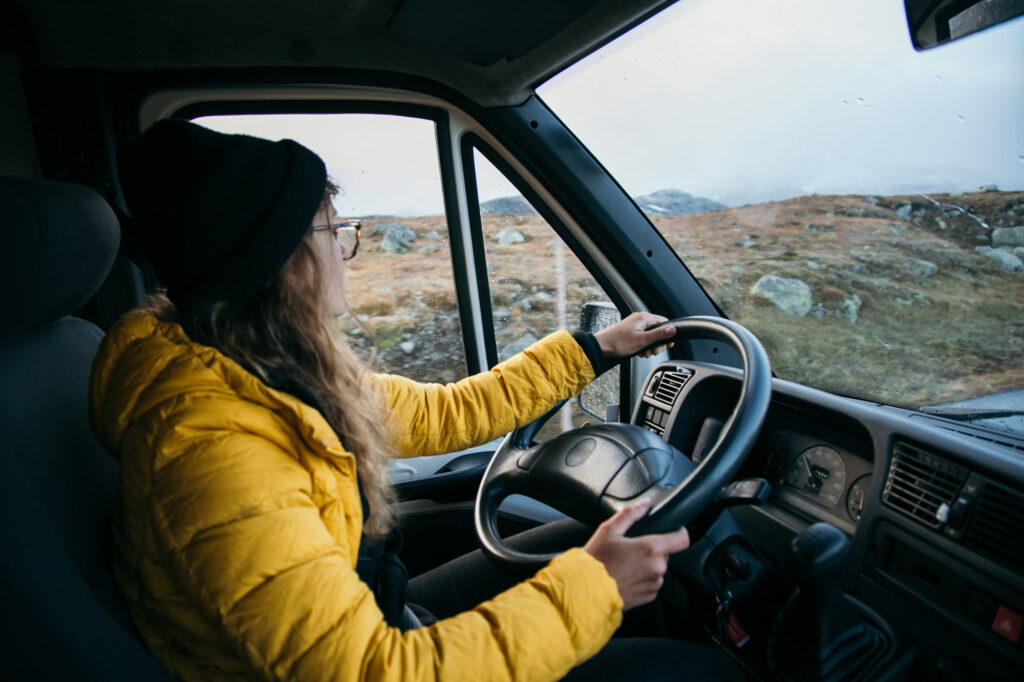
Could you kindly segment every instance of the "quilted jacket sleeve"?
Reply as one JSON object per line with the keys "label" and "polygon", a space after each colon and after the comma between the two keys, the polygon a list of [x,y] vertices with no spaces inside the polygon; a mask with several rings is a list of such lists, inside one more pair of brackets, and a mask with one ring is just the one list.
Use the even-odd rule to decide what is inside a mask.
{"label": "quilted jacket sleeve", "polygon": [[[386,625],[371,593],[352,570],[355,549],[329,530],[330,517],[347,511],[317,509],[311,493],[317,479],[290,454],[259,434],[230,428],[199,430],[161,445],[163,465],[155,472],[150,511],[156,537],[178,583],[224,636],[237,655],[267,679],[367,680],[553,680],[598,651],[619,624],[622,606],[614,583],[600,563],[578,548],[565,553],[533,577],[474,609],[429,627],[403,633]],[[219,420],[217,405],[204,405],[203,411],[214,424]]]}
{"label": "quilted jacket sleeve", "polygon": [[450,452],[489,441],[525,424],[542,415],[559,400],[575,395],[594,378],[594,370],[584,351],[568,332],[559,330],[488,371],[448,385],[417,383],[399,376],[383,375],[378,377],[385,389],[397,438],[395,446],[399,456],[416,456]]}

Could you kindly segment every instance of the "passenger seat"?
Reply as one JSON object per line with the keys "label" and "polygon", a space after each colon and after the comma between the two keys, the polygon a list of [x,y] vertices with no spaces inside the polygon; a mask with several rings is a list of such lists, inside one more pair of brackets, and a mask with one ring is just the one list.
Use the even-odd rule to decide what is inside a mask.
{"label": "passenger seat", "polygon": [[109,563],[109,527],[117,480],[117,464],[95,440],[87,420],[87,390],[91,364],[102,333],[94,324],[69,316],[93,295],[106,276],[118,250],[120,228],[107,202],[88,188],[64,183],[0,177],[0,459],[0,612],[4,628],[0,636],[0,675],[3,679],[148,680],[174,679],[138,641],[125,605],[114,585]]}

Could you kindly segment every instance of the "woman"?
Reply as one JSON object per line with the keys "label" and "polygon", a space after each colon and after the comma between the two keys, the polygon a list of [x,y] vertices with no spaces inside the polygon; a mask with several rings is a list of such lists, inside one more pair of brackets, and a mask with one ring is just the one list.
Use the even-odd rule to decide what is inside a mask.
{"label": "woman", "polygon": [[147,646],[183,679],[558,679],[600,650],[620,623],[622,611],[655,598],[669,555],[689,545],[685,530],[661,536],[623,537],[630,525],[647,512],[644,505],[627,508],[600,526],[583,547],[564,552],[532,578],[460,614],[423,627],[404,609],[402,628],[390,627],[372,591],[355,570],[361,546],[376,543],[394,526],[386,457],[432,454],[483,443],[533,419],[592,380],[600,355],[625,356],[672,335],[669,329],[646,330],[663,317],[637,313],[593,338],[580,337],[594,358],[566,331],[554,334],[488,372],[445,387],[366,372],[330,322],[346,310],[344,261],[352,256],[330,223],[334,216],[323,162],[298,143],[219,134],[184,121],[162,121],[118,155],[126,202],[141,227],[139,239],[170,300],[124,317],[107,335],[95,361],[91,389],[91,416],[96,433],[121,462],[119,495],[114,524],[116,577]]}

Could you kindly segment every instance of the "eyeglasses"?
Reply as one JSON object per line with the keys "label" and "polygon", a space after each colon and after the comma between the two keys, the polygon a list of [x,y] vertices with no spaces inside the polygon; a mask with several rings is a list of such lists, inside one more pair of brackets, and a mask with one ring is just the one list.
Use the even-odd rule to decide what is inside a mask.
{"label": "eyeglasses", "polygon": [[343,252],[343,260],[349,260],[355,256],[358,250],[361,225],[361,220],[351,219],[332,223],[328,225],[320,225],[312,227],[312,231],[330,230],[336,242],[338,242],[342,248]]}

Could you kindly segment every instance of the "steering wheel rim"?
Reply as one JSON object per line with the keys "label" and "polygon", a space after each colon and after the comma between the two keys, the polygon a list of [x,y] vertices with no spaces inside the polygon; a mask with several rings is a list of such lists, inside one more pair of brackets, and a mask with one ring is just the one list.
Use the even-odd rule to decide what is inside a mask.
{"label": "steering wheel rim", "polygon": [[[532,448],[529,441],[542,424],[561,407],[561,403],[533,423],[507,435],[493,456],[482,479],[474,507],[474,523],[482,551],[498,568],[517,575],[538,570],[558,554],[533,554],[514,549],[502,540],[497,528],[497,508],[507,496],[518,493],[537,499],[580,521],[595,525],[622,507],[647,497],[653,501],[648,515],[633,526],[630,534],[666,532],[688,524],[713,503],[717,494],[736,474],[755,442],[768,409],[771,395],[771,371],[767,353],[754,335],[743,326],[723,318],[696,316],[664,322],[676,328],[675,339],[702,338],[725,342],[739,353],[744,368],[740,395],[715,444],[698,466],[651,432],[628,424],[597,424],[570,431]],[[658,457],[671,457],[674,476],[685,476],[668,490],[654,485],[627,499],[612,498],[606,494],[618,473],[612,473],[602,493],[598,493],[603,473],[570,463],[598,452],[588,468],[614,468],[614,462],[627,455],[613,453],[617,446],[625,452],[646,453],[659,449],[673,452]],[[577,501],[573,495],[597,496],[598,500]],[[690,467],[680,475],[678,467]]]}

